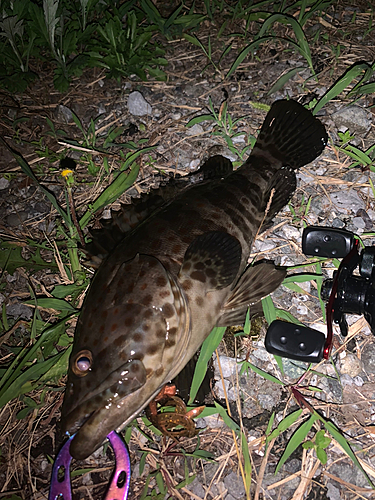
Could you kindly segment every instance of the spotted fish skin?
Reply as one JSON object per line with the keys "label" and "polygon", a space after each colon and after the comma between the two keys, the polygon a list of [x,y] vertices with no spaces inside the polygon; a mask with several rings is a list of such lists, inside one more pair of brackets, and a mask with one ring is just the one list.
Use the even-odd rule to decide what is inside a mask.
{"label": "spotted fish skin", "polygon": [[120,242],[98,269],[85,299],[76,330],[69,366],[67,387],[62,412],[62,428],[65,433],[77,432],[69,450],[76,459],[86,458],[100,445],[110,431],[123,427],[135,418],[164,385],[179,373],[201,345],[214,326],[243,323],[247,308],[277,288],[286,274],[269,262],[248,268],[247,262],[253,240],[260,228],[270,223],[275,214],[288,202],[296,187],[295,170],[312,161],[322,153],[327,141],[325,127],[310,112],[294,101],[276,101],[268,113],[252,153],[242,167],[231,173],[230,162],[221,157],[213,157],[202,167],[202,172],[215,172],[215,165],[220,166],[218,175],[206,175],[202,182],[192,185],[170,200],[160,203],[155,213],[146,219]]}

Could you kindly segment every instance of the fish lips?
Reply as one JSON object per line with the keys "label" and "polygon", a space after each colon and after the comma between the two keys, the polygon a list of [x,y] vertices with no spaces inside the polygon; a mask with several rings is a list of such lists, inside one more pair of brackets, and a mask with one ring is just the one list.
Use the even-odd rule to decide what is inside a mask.
{"label": "fish lips", "polygon": [[[67,393],[62,410],[62,433],[69,435],[76,433],[70,447],[70,452],[73,457],[77,459],[83,459],[90,455],[100,444],[106,436],[113,428],[108,422],[108,415],[114,405],[117,405],[128,395],[144,385],[146,381],[146,371],[142,361],[134,359],[127,362],[115,370],[94,390],[87,395],[84,400],[72,407],[71,403],[75,394],[71,395]],[[83,436],[87,437],[87,440],[94,440],[94,447],[91,446],[89,452],[83,447],[81,450],[75,443],[82,443]],[[94,436],[102,436],[97,441]],[[73,383],[68,380],[68,385]]]}

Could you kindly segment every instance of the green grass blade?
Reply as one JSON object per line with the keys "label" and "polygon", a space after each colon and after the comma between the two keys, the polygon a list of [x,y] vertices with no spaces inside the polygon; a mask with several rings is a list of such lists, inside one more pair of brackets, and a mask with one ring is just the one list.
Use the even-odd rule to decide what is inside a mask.
{"label": "green grass blade", "polygon": [[279,461],[275,470],[275,474],[277,474],[284,463],[297,448],[304,440],[311,429],[314,423],[317,419],[316,415],[311,415],[309,419],[300,426],[294,433],[291,437]]}
{"label": "green grass blade", "polygon": [[252,370],[262,377],[272,382],[280,385],[284,385],[284,383],[277,378],[265,371],[257,367],[251,363],[247,361],[246,363],[246,367],[250,368]]}
{"label": "green grass blade", "polygon": [[271,88],[266,95],[270,95],[278,91],[296,74],[305,70],[307,66],[302,66],[304,67],[297,67],[292,69],[288,71],[283,75],[273,84]]}
{"label": "green grass blade", "polygon": [[137,178],[140,166],[135,164],[131,169],[130,172],[120,172],[116,178],[99,196],[85,213],[80,220],[79,223],[82,229],[87,225],[92,215],[102,208],[117,200],[121,194],[131,187]]}
{"label": "green grass blade", "polygon": [[336,97],[348,87],[352,82],[356,78],[362,73],[360,72],[366,71],[370,66],[366,63],[356,63],[346,71],[335,83],[321,98],[317,103],[313,109],[313,113],[314,115],[328,103],[332,99]]}
{"label": "green grass blade", "polygon": [[197,393],[206,373],[208,363],[213,353],[218,346],[222,339],[225,333],[226,327],[215,327],[211,332],[207,338],[203,343],[201,349],[195,369],[190,391],[190,395],[188,404],[192,404],[194,401]]}

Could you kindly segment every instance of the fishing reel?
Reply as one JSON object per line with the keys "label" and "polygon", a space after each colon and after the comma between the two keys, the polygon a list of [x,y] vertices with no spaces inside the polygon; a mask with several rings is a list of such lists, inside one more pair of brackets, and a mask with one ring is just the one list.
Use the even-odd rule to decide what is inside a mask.
{"label": "fishing reel", "polygon": [[[305,255],[321,257],[342,258],[339,268],[334,273],[333,278],[324,280],[321,291],[321,297],[326,303],[327,338],[322,332],[303,326],[278,320],[272,322],[268,329],[265,340],[266,350],[273,354],[296,360],[308,362],[319,362],[322,358],[328,359],[332,348],[333,330],[333,323],[338,325],[342,336],[348,336],[348,325],[346,319],[346,314],[353,314],[364,315],[374,335],[375,333],[375,247],[367,246],[359,253],[359,239],[351,232],[334,228],[311,226],[304,229],[302,239],[302,250]],[[359,275],[352,275],[358,266]]]}

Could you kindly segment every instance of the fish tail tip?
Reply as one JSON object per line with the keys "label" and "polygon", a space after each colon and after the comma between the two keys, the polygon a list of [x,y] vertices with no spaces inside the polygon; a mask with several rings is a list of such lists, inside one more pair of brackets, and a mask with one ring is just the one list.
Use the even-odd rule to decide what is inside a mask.
{"label": "fish tail tip", "polygon": [[252,154],[256,155],[266,151],[273,157],[282,162],[282,166],[289,166],[295,170],[311,162],[321,154],[325,147],[328,141],[328,137],[325,127],[321,121],[317,118],[306,108],[294,100],[281,100],[274,102],[264,121],[256,144]]}

